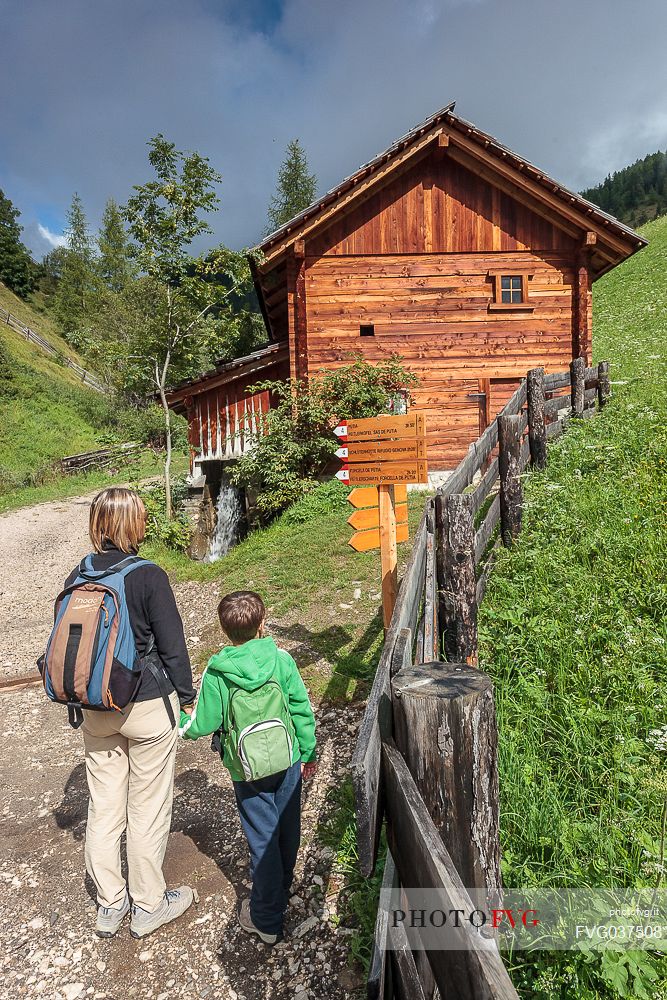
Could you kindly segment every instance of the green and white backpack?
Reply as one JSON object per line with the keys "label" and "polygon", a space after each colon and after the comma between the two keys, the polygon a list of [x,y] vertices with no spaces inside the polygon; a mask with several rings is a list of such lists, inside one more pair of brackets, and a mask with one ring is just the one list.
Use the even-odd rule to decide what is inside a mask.
{"label": "green and white backpack", "polygon": [[235,685],[230,686],[227,727],[225,738],[226,748],[232,761],[242,769],[246,781],[253,781],[279,773],[291,767],[295,732],[285,696],[279,683],[273,677],[259,688],[249,691]]}

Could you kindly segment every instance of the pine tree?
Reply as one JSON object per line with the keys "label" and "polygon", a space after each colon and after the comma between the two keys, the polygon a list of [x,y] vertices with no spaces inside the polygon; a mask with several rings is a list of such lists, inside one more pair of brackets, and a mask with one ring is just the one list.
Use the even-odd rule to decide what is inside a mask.
{"label": "pine tree", "polygon": [[35,268],[27,250],[21,241],[22,228],[18,222],[20,212],[0,189],[0,280],[16,294],[24,298],[33,290],[35,282]]}
{"label": "pine tree", "polygon": [[109,199],[106,205],[98,240],[99,253],[98,270],[101,279],[112,292],[122,292],[133,276],[133,269],[129,249],[129,243],[126,232],[121,211],[114,199]]}
{"label": "pine tree", "polygon": [[299,140],[295,139],[288,143],[285,157],[279,171],[276,191],[271,199],[268,210],[268,222],[266,235],[279,228],[311,204],[316,195],[317,181],[315,174],[310,174],[306,154]]}
{"label": "pine tree", "polygon": [[79,328],[88,310],[93,303],[96,283],[95,264],[93,245],[80,196],[75,193],[67,216],[68,226],[65,234],[67,251],[64,260],[55,300],[55,310],[56,316],[65,333],[73,333]]}

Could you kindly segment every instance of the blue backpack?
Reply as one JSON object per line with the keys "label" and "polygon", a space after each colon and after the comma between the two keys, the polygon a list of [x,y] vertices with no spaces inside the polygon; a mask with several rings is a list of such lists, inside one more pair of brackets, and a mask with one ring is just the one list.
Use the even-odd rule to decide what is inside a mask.
{"label": "blue backpack", "polygon": [[82,709],[120,712],[134,700],[145,668],[155,677],[173,728],[176,723],[167,688],[164,672],[152,639],[144,658],[138,656],[126,601],[125,578],[139,566],[152,564],[136,556],[131,556],[104,571],[95,571],[90,554],[81,562],[76,579],[60,593],[56,601],[54,626],[44,655],[38,661],[46,693],[52,701],[67,705],[70,724],[77,729],[83,721]]}

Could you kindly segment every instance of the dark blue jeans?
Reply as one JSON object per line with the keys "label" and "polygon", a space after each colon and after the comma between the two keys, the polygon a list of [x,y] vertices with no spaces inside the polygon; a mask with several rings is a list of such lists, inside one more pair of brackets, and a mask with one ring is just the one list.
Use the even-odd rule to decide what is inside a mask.
{"label": "dark blue jeans", "polygon": [[235,781],[234,786],[242,827],[250,849],[250,869],[252,884],[250,911],[252,921],[259,930],[269,934],[281,934],[300,841],[301,797],[301,761],[283,772],[254,782]]}

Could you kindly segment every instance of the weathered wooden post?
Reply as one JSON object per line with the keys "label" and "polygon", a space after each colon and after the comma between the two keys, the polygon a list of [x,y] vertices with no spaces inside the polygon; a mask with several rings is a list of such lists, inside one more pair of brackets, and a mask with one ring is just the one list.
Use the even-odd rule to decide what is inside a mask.
{"label": "weathered wooden post", "polygon": [[598,401],[600,409],[604,408],[610,397],[611,393],[611,389],[609,373],[610,365],[608,361],[601,361],[598,365]]}
{"label": "weathered wooden post", "polygon": [[499,415],[497,419],[498,423],[501,531],[503,543],[508,548],[521,531],[522,519],[522,489],[520,475],[521,434],[520,433],[521,419],[519,415]]}
{"label": "weathered wooden post", "polygon": [[570,364],[571,386],[571,404],[573,417],[582,418],[584,407],[585,379],[585,362],[583,358],[579,357],[573,360]]}
{"label": "weathered wooden post", "polygon": [[444,598],[447,608],[447,624],[444,635],[444,646],[447,659],[473,664],[477,664],[477,615],[475,557],[475,543],[473,498],[471,494],[452,494],[445,498],[446,508],[446,536],[443,540],[442,552],[444,584]]}
{"label": "weathered wooden post", "polygon": [[392,701],[394,708],[394,733],[397,746],[403,755],[426,806],[465,886],[480,889],[497,889],[501,888],[499,829],[499,804],[497,758],[497,731],[492,681],[484,672],[463,663],[434,662],[420,665],[406,664],[392,679]]}
{"label": "weathered wooden post", "polygon": [[545,403],[544,368],[534,368],[527,373],[528,432],[531,461],[532,466],[537,469],[544,469],[547,463],[546,430],[544,407]]}

